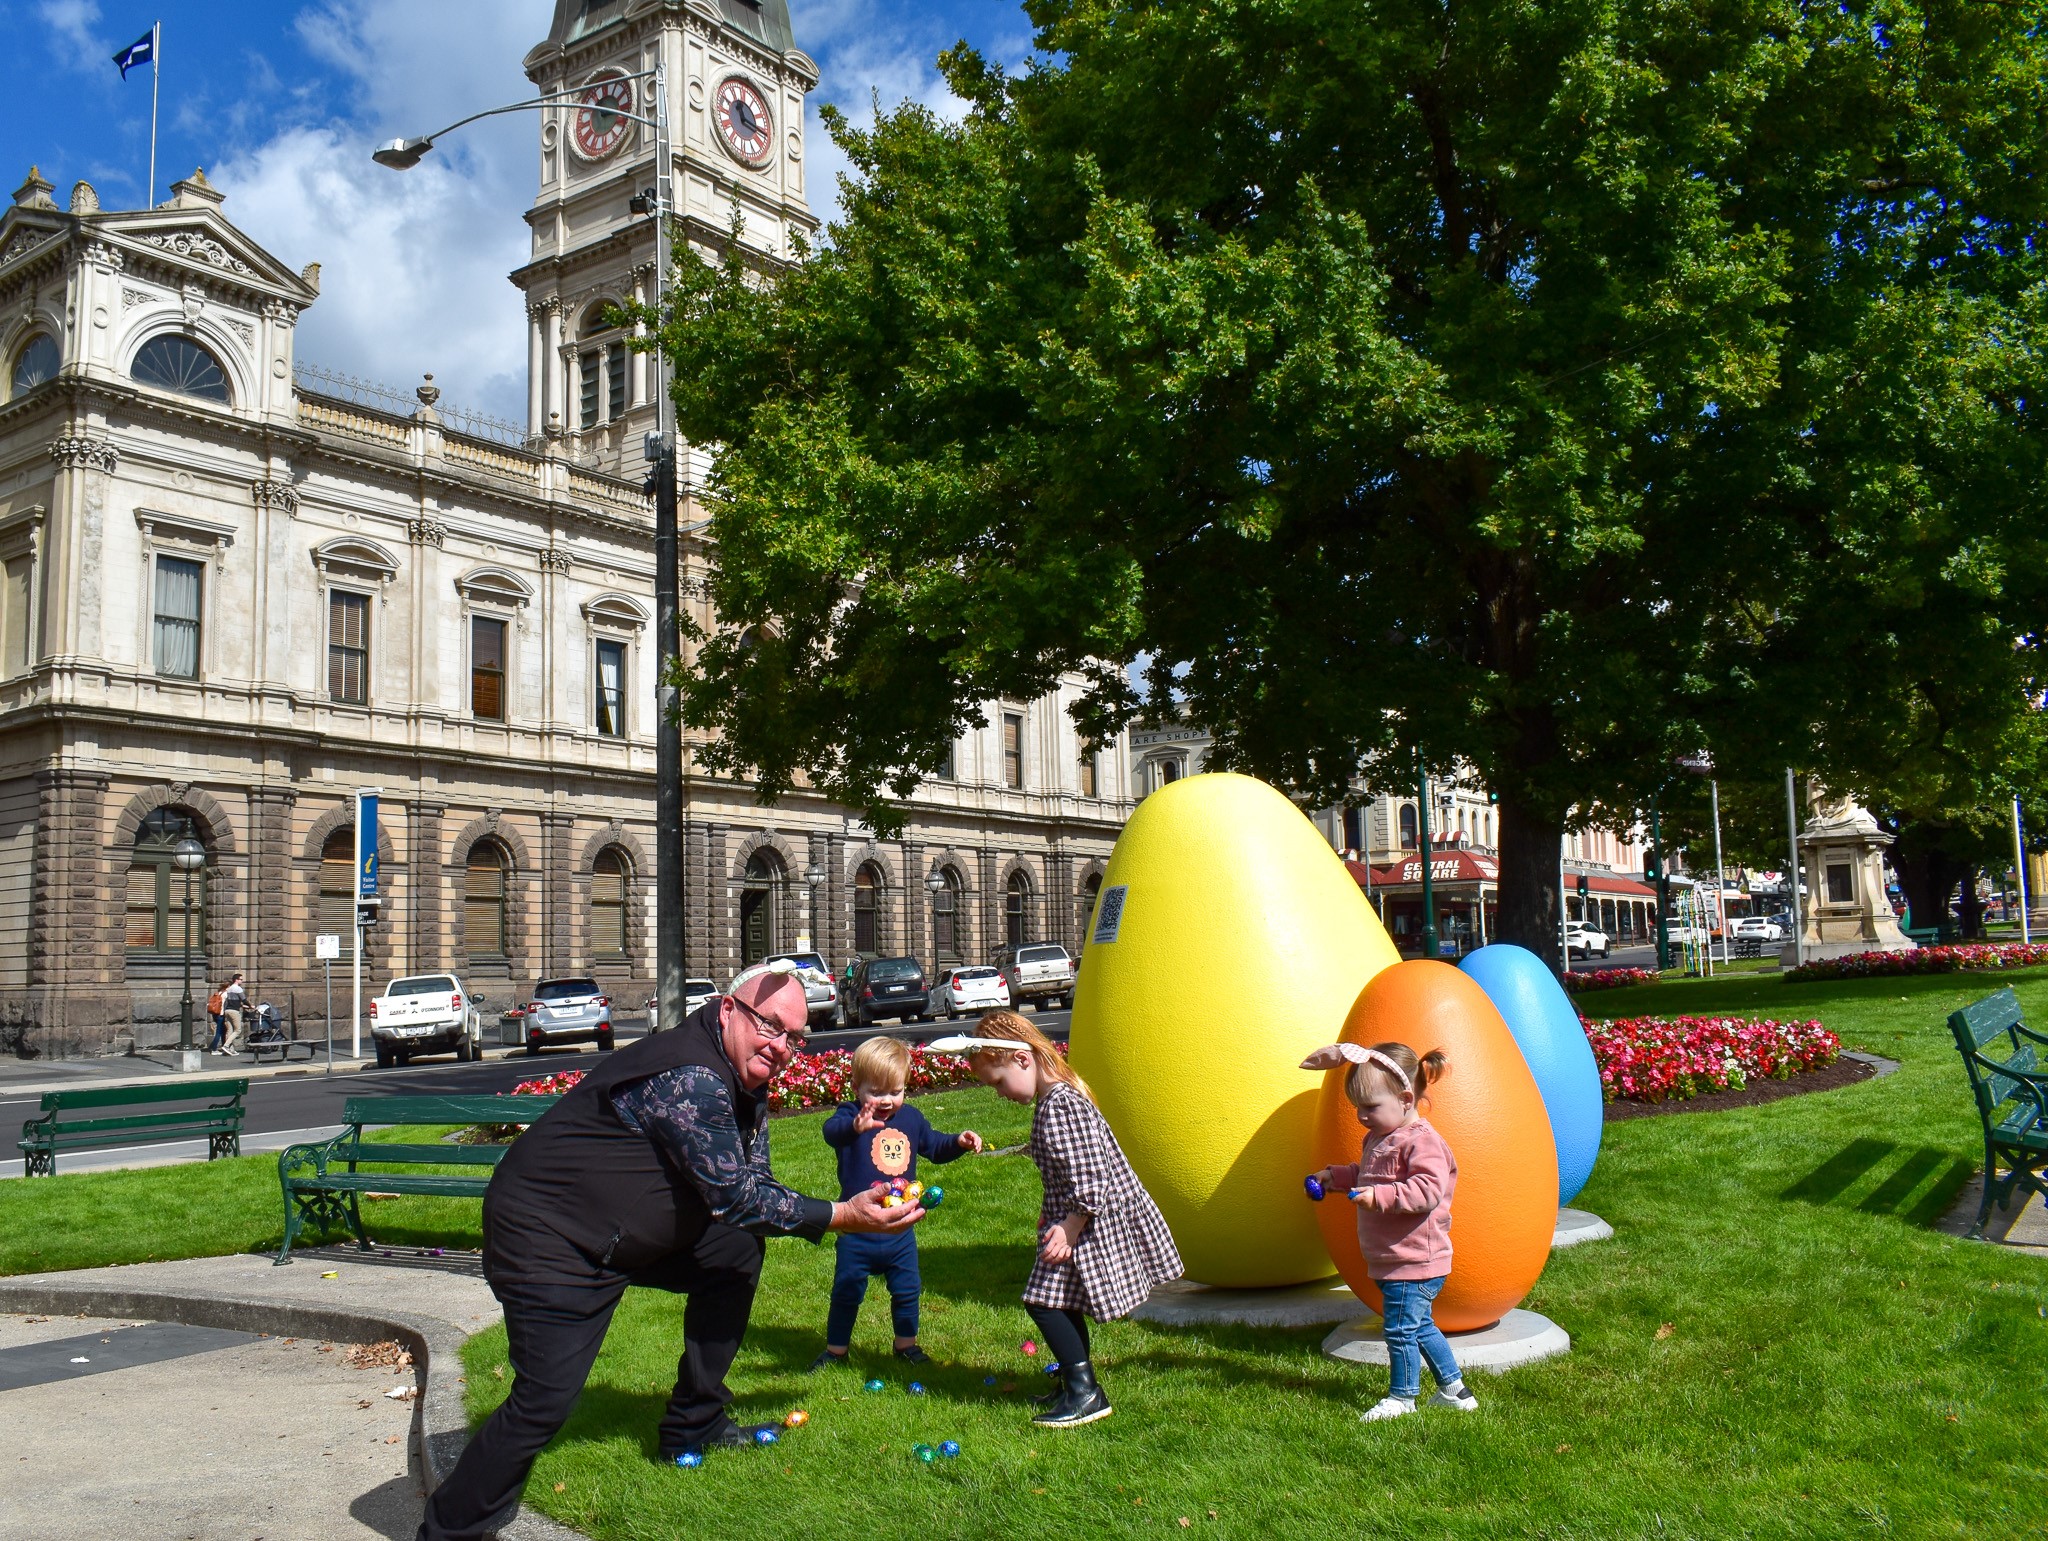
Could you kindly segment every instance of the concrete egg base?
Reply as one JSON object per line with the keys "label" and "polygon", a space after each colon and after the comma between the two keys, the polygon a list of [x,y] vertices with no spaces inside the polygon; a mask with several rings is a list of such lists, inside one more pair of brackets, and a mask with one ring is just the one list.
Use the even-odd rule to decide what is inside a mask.
{"label": "concrete egg base", "polygon": [[[1493,1326],[1479,1331],[1446,1334],[1461,1371],[1485,1370],[1493,1373],[1567,1353],[1570,1349],[1570,1338],[1562,1328],[1539,1313],[1514,1308]],[[1389,1363],[1380,1317],[1368,1315],[1338,1327],[1326,1337],[1321,1348],[1327,1357],[1358,1364],[1385,1366]]]}
{"label": "concrete egg base", "polygon": [[1237,1325],[1260,1327],[1320,1327],[1351,1320],[1369,1308],[1340,1279],[1335,1276],[1308,1284],[1258,1289],[1219,1288],[1183,1279],[1160,1284],[1134,1314],[1141,1319],[1170,1326]]}
{"label": "concrete egg base", "polygon": [[1583,1210],[1561,1207],[1558,1211],[1552,1246],[1553,1251],[1610,1238],[1614,1235],[1611,1225],[1599,1217]]}

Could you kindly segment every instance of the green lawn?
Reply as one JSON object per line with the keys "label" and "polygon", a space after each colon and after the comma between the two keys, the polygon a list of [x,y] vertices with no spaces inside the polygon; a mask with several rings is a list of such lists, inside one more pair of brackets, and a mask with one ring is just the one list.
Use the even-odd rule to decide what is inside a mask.
{"label": "green lawn", "polygon": [[[1571,1356],[1476,1382],[1483,1409],[1362,1427],[1354,1414],[1383,1391],[1383,1375],[1322,1360],[1318,1332],[1168,1331],[1126,1321],[1097,1331],[1098,1360],[1119,1412],[1107,1423],[1059,1435],[1030,1429],[1022,1399],[1044,1385],[1017,1347],[1031,1329],[1014,1301],[1027,1268],[1038,1181],[1022,1158],[971,1158],[945,1171],[948,1203],[922,1227],[929,1396],[914,1399],[887,1353],[886,1300],[873,1290],[856,1339],[856,1371],[803,1373],[821,1340],[831,1248],[777,1241],[734,1380],[740,1417],[766,1419],[803,1405],[814,1420],[774,1450],[722,1453],[697,1472],[656,1467],[648,1458],[679,1342],[679,1301],[631,1292],[576,1417],[536,1468],[531,1503],[605,1541],[672,1536],[848,1537],[1178,1533],[1181,1528],[1259,1539],[1328,1535],[1502,1537],[2044,1536],[2048,1520],[2048,1272],[2038,1259],[1933,1233],[1929,1227],[1974,1167],[1976,1127],[1944,1017],[1954,1006],[2011,982],[2037,1020],[2048,1021],[2048,969],[2024,973],[1789,986],[1773,975],[1662,983],[1579,998],[1588,1015],[1701,1012],[1820,1017],[1854,1046],[1901,1060],[1900,1073],[1860,1087],[1743,1110],[1609,1125],[1599,1171],[1579,1202],[1615,1223],[1616,1239],[1556,1255],[1530,1302],[1573,1333]],[[10,1271],[274,1244],[279,1226],[273,1159],[0,1187],[0,1268]],[[379,1238],[475,1244],[475,1206],[379,1205]],[[941,1128],[972,1124],[1001,1145],[1021,1139],[1026,1112],[962,1090],[924,1101]],[[828,1155],[809,1117],[776,1125],[779,1169],[813,1191],[829,1185]],[[484,1415],[503,1390],[504,1337],[493,1330],[467,1350],[473,1412]],[[952,1437],[965,1447],[960,1460],[920,1468],[908,1447]],[[1227,1085],[1192,1079],[1171,1095],[1227,1095]],[[890,1382],[872,1396],[858,1387],[867,1372]]]}

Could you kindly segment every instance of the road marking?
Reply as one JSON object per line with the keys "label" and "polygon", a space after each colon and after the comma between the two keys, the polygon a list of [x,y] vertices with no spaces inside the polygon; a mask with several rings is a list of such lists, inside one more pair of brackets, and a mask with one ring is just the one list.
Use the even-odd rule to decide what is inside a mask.
{"label": "road marking", "polygon": [[[208,1143],[204,1138],[90,1151],[59,1152],[58,1176],[76,1172],[135,1169],[206,1159]],[[317,1142],[333,1138],[350,1126],[342,1124],[244,1135],[240,1143],[243,1155],[277,1152],[293,1144]],[[17,1178],[24,1176],[19,1166],[10,1161],[0,1172],[0,1177]]]}

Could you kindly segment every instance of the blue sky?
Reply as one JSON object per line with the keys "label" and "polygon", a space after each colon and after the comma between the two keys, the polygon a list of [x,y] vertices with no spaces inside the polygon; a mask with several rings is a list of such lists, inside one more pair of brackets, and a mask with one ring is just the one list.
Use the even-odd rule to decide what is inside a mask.
{"label": "blue sky", "polygon": [[[527,258],[527,230],[520,218],[534,191],[531,120],[516,115],[475,125],[405,176],[375,167],[367,153],[376,140],[434,129],[466,112],[530,93],[519,60],[547,31],[553,0],[322,0],[318,3],[130,3],[126,0],[0,0],[0,137],[18,164],[0,169],[10,191],[36,163],[64,200],[76,179],[92,181],[106,207],[138,207],[145,198],[151,91],[146,67],[122,80],[110,55],[163,21],[156,195],[198,165],[228,194],[225,215],[293,266],[322,263],[322,298],[300,325],[299,357],[402,388],[431,370],[451,402],[523,420],[525,335],[518,294],[503,277]],[[841,164],[816,121],[816,107],[829,100],[864,122],[876,93],[888,105],[909,98],[948,112],[957,107],[931,67],[937,52],[960,37],[1012,66],[1028,54],[1030,24],[1014,0],[946,0],[916,7],[893,0],[790,0],[797,41],[822,69],[807,136],[815,211],[830,218],[831,178]]]}

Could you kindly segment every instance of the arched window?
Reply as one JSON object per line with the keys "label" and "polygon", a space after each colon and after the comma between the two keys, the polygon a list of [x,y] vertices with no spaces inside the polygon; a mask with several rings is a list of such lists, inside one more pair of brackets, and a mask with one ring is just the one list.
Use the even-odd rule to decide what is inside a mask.
{"label": "arched window", "polygon": [[1180,762],[1176,760],[1169,760],[1162,763],[1160,767],[1160,783],[1162,787],[1177,781],[1181,777],[1182,771]]}
{"label": "arched window", "polygon": [[778,899],[784,887],[785,871],[780,858],[771,850],[764,848],[753,852],[745,869],[740,908],[742,966],[749,966],[779,951]]}
{"label": "arched window", "polygon": [[355,866],[354,826],[344,826],[330,834],[322,844],[316,932],[340,935],[343,960],[351,958],[353,951],[355,906],[358,888]]}
{"label": "arched window", "polygon": [[1005,898],[1005,940],[1008,945],[1016,946],[1026,942],[1026,931],[1029,890],[1029,881],[1022,871],[1012,874],[1006,887]]}
{"label": "arched window", "polygon": [[230,400],[225,373],[215,357],[193,340],[177,334],[161,334],[144,342],[131,367],[131,375],[138,383],[227,405]]}
{"label": "arched window", "polygon": [[1080,943],[1084,949],[1088,944],[1102,885],[1101,874],[1092,874],[1085,880],[1082,888],[1079,919],[1080,923]]}
{"label": "arched window", "polygon": [[623,960],[627,950],[626,900],[629,871],[623,854],[615,847],[608,847],[599,853],[593,865],[591,885],[590,916],[591,953],[595,959],[607,961]]}
{"label": "arched window", "polygon": [[1418,848],[1418,825],[1416,809],[1413,804],[1402,804],[1399,815],[1400,842],[1402,849],[1413,850]]}
{"label": "arched window", "polygon": [[959,917],[962,882],[957,872],[950,867],[940,869],[944,884],[933,896],[933,940],[935,964],[941,966],[962,961]]}
{"label": "arched window", "polygon": [[[182,955],[186,945],[186,875],[173,864],[172,852],[181,839],[203,839],[192,815],[180,809],[159,809],[146,816],[137,834],[127,878],[126,909],[126,945],[129,953]],[[197,962],[205,947],[208,868],[193,873],[190,883],[192,945]]]}
{"label": "arched window", "polygon": [[17,356],[11,379],[11,396],[18,396],[54,379],[61,366],[61,353],[55,340],[47,334],[37,334]]}
{"label": "arched window", "polygon": [[875,954],[878,950],[878,920],[881,874],[873,863],[862,864],[855,875],[853,912],[854,950],[862,954]]}
{"label": "arched window", "polygon": [[471,959],[501,959],[507,955],[507,871],[509,863],[502,847],[492,840],[481,840],[472,847],[466,864],[464,904],[464,949]]}

